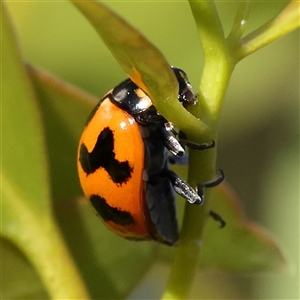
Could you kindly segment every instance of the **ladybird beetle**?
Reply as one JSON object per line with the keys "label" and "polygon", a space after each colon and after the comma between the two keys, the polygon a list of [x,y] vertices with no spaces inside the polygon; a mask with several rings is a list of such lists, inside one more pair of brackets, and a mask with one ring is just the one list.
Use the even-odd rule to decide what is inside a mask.
{"label": "ladybird beetle", "polygon": [[[154,240],[171,245],[175,244],[179,238],[175,204],[175,192],[193,204],[201,204],[204,198],[203,191],[205,187],[211,187],[217,185],[223,178],[198,186],[198,193],[188,184],[169,169],[168,155],[169,150],[174,157],[183,157],[185,153],[185,146],[201,150],[213,147],[215,143],[199,145],[188,141],[182,132],[177,133],[170,122],[157,112],[149,97],[134,83],[130,79],[126,79],[104,96],[92,112],[83,131],[79,144],[78,155],[78,170],[80,182],[84,192],[92,205],[108,227],[121,236],[129,239],[140,240]],[[186,74],[183,70],[172,67],[178,82],[179,88],[178,99],[185,107],[190,104],[194,105],[197,101],[197,95],[193,91]],[[179,141],[174,137],[179,136]]]}

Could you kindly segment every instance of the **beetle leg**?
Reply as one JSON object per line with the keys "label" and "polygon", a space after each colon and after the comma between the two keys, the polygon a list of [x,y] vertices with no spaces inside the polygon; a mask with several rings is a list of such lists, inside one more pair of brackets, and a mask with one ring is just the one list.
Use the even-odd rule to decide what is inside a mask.
{"label": "beetle leg", "polygon": [[225,180],[225,175],[223,171],[221,170],[219,170],[221,174],[217,179],[209,182],[203,183],[198,185],[198,188],[197,186],[198,191],[197,191],[200,197],[204,198],[204,189],[206,188],[210,188],[214,187],[218,185]]}
{"label": "beetle leg", "polygon": [[173,132],[173,129],[169,130],[164,127],[160,130],[162,138],[162,139],[166,148],[175,156],[178,157],[182,157],[185,155],[185,151],[181,144],[180,143],[170,132]]}
{"label": "beetle leg", "polygon": [[180,144],[181,144],[183,148],[186,146],[192,149],[199,150],[204,150],[209,149],[215,147],[215,142],[213,139],[212,142],[210,144],[204,143],[205,144],[200,144],[193,142],[189,141],[185,133],[181,131],[179,131],[178,135]]}
{"label": "beetle leg", "polygon": [[221,228],[225,227],[226,223],[222,218],[220,215],[215,212],[211,210],[210,211],[209,213],[212,218],[216,221],[220,223],[220,228]]}
{"label": "beetle leg", "polygon": [[189,203],[194,204],[200,205],[203,201],[203,197],[192,188],[187,182],[180,178],[177,174],[170,170],[168,170],[168,176],[173,187],[176,193],[186,199]]}
{"label": "beetle leg", "polygon": [[[204,199],[204,189],[214,187],[218,185],[222,182],[223,182],[225,178],[225,174],[224,173],[221,169],[220,172],[221,174],[216,180],[201,184],[198,185],[198,193],[201,198]],[[210,210],[209,214],[214,220],[220,223],[220,228],[223,228],[226,224],[226,223],[219,214],[215,213],[214,211]]]}

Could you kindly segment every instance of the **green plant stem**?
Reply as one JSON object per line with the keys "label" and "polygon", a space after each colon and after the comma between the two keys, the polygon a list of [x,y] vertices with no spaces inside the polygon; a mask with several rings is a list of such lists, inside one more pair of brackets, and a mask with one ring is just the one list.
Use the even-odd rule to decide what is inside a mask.
{"label": "green plant stem", "polygon": [[212,131],[210,134],[214,135],[213,133],[219,114],[224,96],[233,68],[233,63],[231,59],[229,51],[222,27],[214,3],[211,1],[208,0],[204,1],[190,1],[190,5],[195,19],[200,39],[202,44],[205,57],[205,61],[199,91],[199,99],[200,105],[194,108],[191,112],[197,117],[201,117],[201,120],[209,126]]}
{"label": "green plant stem", "polygon": [[[208,134],[200,136],[194,137],[197,142],[202,143],[217,139],[217,122],[222,105],[225,93],[227,89],[232,72],[234,68],[234,63],[231,57],[227,42],[215,7],[213,1],[208,0],[204,1],[190,1],[190,5],[195,19],[200,39],[202,44],[205,57],[204,66],[199,89],[199,105],[194,107],[192,112],[195,116],[200,118],[209,128]],[[190,151],[189,178],[189,183],[193,186],[212,179],[215,171],[216,149],[212,149],[204,151]]]}
{"label": "green plant stem", "polygon": [[[202,206],[197,206],[186,203],[183,222],[180,237],[180,242],[176,254],[174,263],[172,266],[171,273],[163,299],[188,299],[195,275],[198,269],[198,261],[202,245],[202,235],[206,221],[209,215],[210,203],[210,191],[206,190],[205,201]],[[200,152],[200,157],[201,164],[193,163],[199,159],[199,151],[190,151],[190,159],[197,170],[195,174],[200,174],[204,177],[209,175],[213,176],[215,165],[216,153],[215,149]],[[197,181],[201,183],[205,181]]]}
{"label": "green plant stem", "polygon": [[[212,1],[190,1],[190,5],[195,18],[198,30],[202,43],[205,56],[205,62],[200,86],[199,101],[199,105],[192,109],[191,112],[202,120],[211,129],[199,137],[199,133],[188,132],[188,136],[199,143],[208,142],[212,139],[216,140],[216,131],[217,121],[221,106],[228,84],[234,66],[229,53],[226,40],[215,8]],[[188,299],[195,274],[198,267],[198,259],[200,255],[202,239],[202,235],[207,218],[210,205],[209,196],[209,191],[207,191],[204,204],[200,207],[186,204],[180,242],[177,251],[174,263],[163,299]],[[188,180],[192,187],[196,187],[198,183],[209,181],[214,177],[216,156],[216,149],[201,151],[189,151],[189,176]]]}
{"label": "green plant stem", "polygon": [[300,23],[300,9],[298,0],[292,0],[277,16],[265,24],[242,39],[241,39],[239,44],[234,50],[233,55],[236,61],[239,61],[249,55],[263,47],[269,44],[299,27]]}

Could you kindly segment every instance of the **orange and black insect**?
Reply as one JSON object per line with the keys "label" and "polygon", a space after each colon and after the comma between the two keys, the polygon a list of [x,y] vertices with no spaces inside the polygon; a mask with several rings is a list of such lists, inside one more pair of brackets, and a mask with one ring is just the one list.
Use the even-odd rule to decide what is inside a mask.
{"label": "orange and black insect", "polygon": [[[185,153],[185,146],[201,150],[214,147],[214,143],[201,145],[193,143],[187,140],[183,132],[176,132],[171,123],[158,113],[149,97],[135,84],[130,79],[126,79],[103,97],[92,112],[84,129],[79,143],[78,156],[78,171],[81,185],[85,194],[90,200],[92,205],[108,227],[118,234],[128,239],[143,240],[154,240],[171,245],[175,244],[179,238],[175,204],[175,192],[193,204],[202,204],[204,197],[203,191],[205,187],[213,187],[223,180],[223,175],[215,181],[205,184],[199,185],[197,192],[188,184],[169,169],[169,157],[182,158]],[[183,70],[173,67],[179,86],[178,100],[185,106],[197,103],[197,96],[192,89],[186,74]]]}

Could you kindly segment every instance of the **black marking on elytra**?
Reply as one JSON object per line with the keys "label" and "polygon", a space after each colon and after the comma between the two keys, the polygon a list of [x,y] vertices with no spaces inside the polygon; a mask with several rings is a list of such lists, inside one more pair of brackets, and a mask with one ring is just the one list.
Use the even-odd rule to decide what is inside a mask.
{"label": "black marking on elytra", "polygon": [[90,153],[84,143],[80,145],[80,151],[79,160],[83,169],[86,173],[88,175],[94,172],[101,167],[105,169],[108,173],[113,181],[118,184],[122,184],[129,180],[133,171],[133,169],[130,165],[128,161],[119,162],[119,161],[115,159],[114,146],[114,138],[113,131],[107,127],[105,127],[98,136],[97,141],[93,149]]}
{"label": "black marking on elytra", "polygon": [[110,221],[111,221],[119,225],[127,225],[134,224],[135,222],[133,217],[129,212],[120,210],[120,209],[111,206],[107,204],[106,200],[98,195],[93,195],[89,198],[93,206],[105,222]]}

